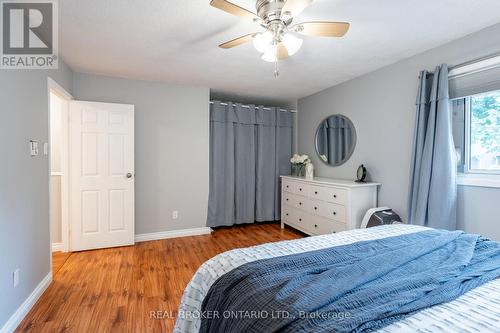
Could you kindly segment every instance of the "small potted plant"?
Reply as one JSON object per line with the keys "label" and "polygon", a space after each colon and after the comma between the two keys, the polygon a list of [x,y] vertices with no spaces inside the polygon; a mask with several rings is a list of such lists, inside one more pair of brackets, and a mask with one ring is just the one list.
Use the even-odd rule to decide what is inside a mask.
{"label": "small potted plant", "polygon": [[303,154],[305,155],[294,154],[291,159],[292,167],[292,175],[297,176],[302,176],[302,172],[305,166],[306,165],[311,162],[311,161],[308,156],[308,155]]}

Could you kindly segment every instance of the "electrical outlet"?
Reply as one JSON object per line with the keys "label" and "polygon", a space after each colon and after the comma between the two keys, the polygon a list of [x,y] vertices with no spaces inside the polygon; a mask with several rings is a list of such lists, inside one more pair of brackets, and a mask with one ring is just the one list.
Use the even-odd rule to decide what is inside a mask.
{"label": "electrical outlet", "polygon": [[178,219],[178,211],[173,211],[172,214],[172,218],[174,219]]}
{"label": "electrical outlet", "polygon": [[16,288],[19,284],[20,276],[19,278],[20,271],[21,270],[17,269],[13,272],[13,287]]}

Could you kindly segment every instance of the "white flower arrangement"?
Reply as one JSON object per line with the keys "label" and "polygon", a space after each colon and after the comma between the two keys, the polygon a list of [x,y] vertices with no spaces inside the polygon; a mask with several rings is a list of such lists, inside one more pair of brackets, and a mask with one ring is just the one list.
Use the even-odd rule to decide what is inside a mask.
{"label": "white flower arrangement", "polygon": [[302,166],[303,166],[311,162],[310,157],[309,159],[308,155],[302,154],[304,155],[294,154],[290,160],[293,165]]}

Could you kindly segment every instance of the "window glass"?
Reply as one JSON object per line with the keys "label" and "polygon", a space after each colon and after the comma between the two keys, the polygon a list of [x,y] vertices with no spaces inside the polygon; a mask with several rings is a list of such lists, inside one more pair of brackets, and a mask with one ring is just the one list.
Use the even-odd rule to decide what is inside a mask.
{"label": "window glass", "polygon": [[469,156],[470,154],[469,169],[472,171],[491,171],[500,172],[500,91],[493,91],[495,92],[486,93],[470,97],[470,135]]}

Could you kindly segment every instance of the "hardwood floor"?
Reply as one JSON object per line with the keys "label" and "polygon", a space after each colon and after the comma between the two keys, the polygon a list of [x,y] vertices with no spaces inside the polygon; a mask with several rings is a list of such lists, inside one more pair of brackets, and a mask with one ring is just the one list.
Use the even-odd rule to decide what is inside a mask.
{"label": "hardwood floor", "polygon": [[53,252],[52,255],[52,271],[55,275],[64,264],[71,254],[72,253],[57,252]]}
{"label": "hardwood floor", "polygon": [[138,243],[134,246],[72,253],[55,274],[52,283],[17,329],[17,332],[171,332],[176,319],[155,319],[150,317],[150,311],[164,311],[168,313],[177,311],[180,300],[185,287],[198,267],[205,261],[219,253],[236,248],[251,246],[274,241],[296,239],[304,236],[300,233],[292,229],[281,230],[278,222],[270,224],[257,224],[219,229],[208,235],[172,239]]}

